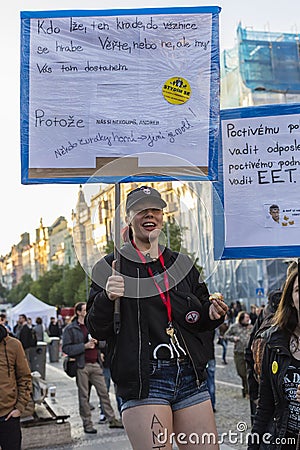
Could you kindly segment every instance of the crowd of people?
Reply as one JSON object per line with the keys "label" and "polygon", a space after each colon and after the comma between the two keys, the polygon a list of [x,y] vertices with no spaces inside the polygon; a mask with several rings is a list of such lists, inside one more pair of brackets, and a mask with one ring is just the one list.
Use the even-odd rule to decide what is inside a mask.
{"label": "crowd of people", "polygon": [[[61,338],[63,354],[74,362],[80,415],[85,434],[97,434],[92,419],[90,397],[93,385],[98,395],[101,412],[98,423],[108,423],[110,428],[124,428],[134,450],[151,450],[160,446],[159,436],[164,429],[164,450],[171,450],[174,438],[180,450],[208,449],[215,450],[219,449],[215,416],[216,409],[215,370],[215,344],[222,345],[222,363],[227,366],[228,343],[232,341],[235,367],[242,384],[242,396],[250,401],[252,428],[248,443],[248,450],[296,450],[300,443],[300,324],[298,278],[299,268],[296,262],[290,265],[284,287],[269,294],[267,306],[260,309],[252,304],[248,312],[239,301],[227,306],[221,293],[210,293],[197,268],[187,255],[175,252],[163,246],[159,240],[163,224],[163,212],[167,205],[157,190],[146,185],[129,192],[126,201],[126,228],[123,232],[124,245],[95,264],[93,271],[89,301],[76,303],[74,317],[63,330],[56,318],[52,318],[46,329],[41,318],[36,318],[34,326],[23,313],[12,331],[9,327],[5,315],[0,315],[0,372],[9,382],[11,369],[18,387],[7,402],[2,402],[4,392],[0,382],[0,444],[3,450],[18,450],[20,446],[19,417],[30,395],[30,348],[47,336]],[[201,436],[215,436],[215,440],[182,443],[178,436],[194,434]],[[110,384],[113,379],[119,418],[115,415],[109,396]],[[14,444],[8,443],[4,437],[9,427],[15,426]]]}

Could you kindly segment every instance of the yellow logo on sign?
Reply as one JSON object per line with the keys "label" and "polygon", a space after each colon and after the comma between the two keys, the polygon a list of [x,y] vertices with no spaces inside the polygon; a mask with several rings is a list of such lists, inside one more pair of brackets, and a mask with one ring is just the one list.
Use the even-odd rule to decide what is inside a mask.
{"label": "yellow logo on sign", "polygon": [[272,373],[275,374],[277,373],[278,369],[278,365],[277,361],[273,361],[272,366]]}
{"label": "yellow logo on sign", "polygon": [[162,89],[162,93],[164,97],[169,103],[178,105],[179,104],[183,104],[189,100],[191,95],[191,88],[189,82],[185,79],[181,77],[174,77],[167,80],[164,85]]}

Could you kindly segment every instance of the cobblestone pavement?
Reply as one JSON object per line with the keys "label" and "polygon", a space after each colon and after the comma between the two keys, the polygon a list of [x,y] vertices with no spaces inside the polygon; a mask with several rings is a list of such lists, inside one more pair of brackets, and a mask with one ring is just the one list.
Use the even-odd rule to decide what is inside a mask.
{"label": "cobblestone pavement", "polygon": [[[98,400],[95,390],[92,388],[91,402],[95,407],[92,413],[94,424],[98,431],[97,435],[88,435],[83,432],[82,424],[78,412],[77,390],[75,380],[67,377],[62,368],[62,362],[55,363],[47,363],[46,372],[46,377],[48,385],[56,385],[56,396],[57,400],[70,416],[71,430],[73,442],[71,444],[52,447],[41,447],[45,450],[70,450],[74,449],[95,450],[132,450],[124,431],[117,429],[111,429],[105,424],[98,424],[99,415]],[[233,449],[240,450],[246,450],[245,437],[250,430],[250,412],[249,401],[242,397],[241,381],[236,372],[233,360],[233,345],[229,343],[227,354],[228,365],[222,365],[221,354],[222,347],[216,345],[216,416],[217,427],[221,444],[220,449],[225,450]],[[111,391],[110,396],[115,412],[117,409],[114,395]]]}

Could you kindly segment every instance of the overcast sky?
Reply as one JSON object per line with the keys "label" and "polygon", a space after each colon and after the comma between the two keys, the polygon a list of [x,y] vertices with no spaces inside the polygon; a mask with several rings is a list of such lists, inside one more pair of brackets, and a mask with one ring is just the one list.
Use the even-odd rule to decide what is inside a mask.
{"label": "overcast sky", "polygon": [[[1,190],[0,254],[4,255],[10,251],[12,245],[18,243],[21,233],[26,231],[30,232],[32,243],[34,239],[33,230],[38,227],[41,216],[45,226],[50,226],[58,216],[63,215],[70,221],[71,211],[75,206],[77,199],[78,185],[34,185],[26,186],[21,184],[20,153],[19,99],[20,93],[20,81],[19,77],[20,63],[20,11],[71,9],[107,9],[99,2],[88,0],[10,0],[3,11],[0,31],[1,53],[1,93],[2,107],[0,112],[1,134],[0,186]],[[181,6],[218,6],[222,8],[220,15],[220,43],[221,51],[234,46],[237,26],[240,21],[244,27],[249,27],[259,31],[276,31],[296,33],[300,32],[300,0],[289,0],[276,2],[268,0],[253,0],[249,1],[225,0],[216,2],[194,1],[185,2],[176,0],[154,1],[149,0],[142,2],[134,0],[112,0],[109,4],[109,9],[118,9]]]}

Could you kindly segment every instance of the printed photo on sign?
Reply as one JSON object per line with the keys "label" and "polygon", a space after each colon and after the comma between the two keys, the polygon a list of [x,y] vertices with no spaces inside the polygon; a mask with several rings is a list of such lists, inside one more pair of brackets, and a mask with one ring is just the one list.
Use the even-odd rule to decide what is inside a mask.
{"label": "printed photo on sign", "polygon": [[300,211],[300,207],[297,209],[296,207],[292,208],[285,208],[281,209],[277,203],[273,203],[264,205],[265,219],[265,227],[270,228],[274,228],[281,227],[285,229],[292,227],[298,226],[299,222]]}

